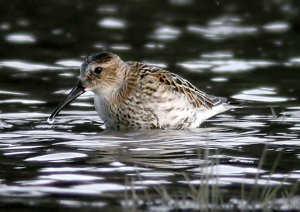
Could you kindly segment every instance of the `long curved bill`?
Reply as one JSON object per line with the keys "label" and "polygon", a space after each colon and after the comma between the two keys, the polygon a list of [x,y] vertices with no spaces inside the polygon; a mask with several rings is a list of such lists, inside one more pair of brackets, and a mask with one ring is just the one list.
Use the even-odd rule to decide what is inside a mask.
{"label": "long curved bill", "polygon": [[50,123],[53,123],[55,118],[64,107],[65,107],[73,101],[79,96],[85,92],[85,88],[82,85],[80,79],[70,92],[61,103],[57,106],[48,119],[49,124]]}

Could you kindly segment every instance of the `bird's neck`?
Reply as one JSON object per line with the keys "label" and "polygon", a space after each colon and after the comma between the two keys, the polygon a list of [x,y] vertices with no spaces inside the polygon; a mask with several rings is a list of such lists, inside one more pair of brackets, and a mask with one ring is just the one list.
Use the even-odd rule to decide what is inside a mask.
{"label": "bird's neck", "polygon": [[130,66],[126,63],[124,61],[122,68],[122,79],[120,82],[119,88],[117,89],[115,93],[115,97],[118,98],[124,99],[127,98],[130,93],[132,89],[133,83],[135,83],[135,79],[136,80],[132,74],[134,74],[133,73]]}

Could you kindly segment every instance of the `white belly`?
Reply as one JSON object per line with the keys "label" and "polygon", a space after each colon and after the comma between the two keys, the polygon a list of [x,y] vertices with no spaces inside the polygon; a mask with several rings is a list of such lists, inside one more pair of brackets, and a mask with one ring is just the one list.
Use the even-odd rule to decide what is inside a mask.
{"label": "white belly", "polygon": [[154,101],[150,102],[146,101],[138,106],[133,102],[130,102],[133,104],[120,105],[113,107],[109,100],[94,94],[94,102],[97,113],[107,126],[108,127],[120,129],[133,128],[141,128],[148,129],[154,127],[154,128],[171,129],[196,128],[207,119],[230,108],[226,103],[216,106],[211,109],[203,108],[194,108],[185,98],[177,99],[179,98],[173,99],[168,95],[164,96],[164,94],[159,96],[158,101]]}

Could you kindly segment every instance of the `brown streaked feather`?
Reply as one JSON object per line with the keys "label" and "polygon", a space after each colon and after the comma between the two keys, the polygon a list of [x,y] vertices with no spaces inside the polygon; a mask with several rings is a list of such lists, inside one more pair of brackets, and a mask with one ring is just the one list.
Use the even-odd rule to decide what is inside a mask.
{"label": "brown streaked feather", "polygon": [[189,82],[186,80],[175,74],[165,70],[155,67],[148,66],[144,64],[140,63],[138,63],[135,67],[131,66],[135,69],[135,71],[139,70],[139,75],[143,78],[142,76],[147,76],[146,79],[150,77],[156,82],[163,86],[168,90],[179,93],[179,94],[183,94],[192,105],[196,108],[204,107],[210,109],[214,104],[213,100],[210,96],[199,90]]}

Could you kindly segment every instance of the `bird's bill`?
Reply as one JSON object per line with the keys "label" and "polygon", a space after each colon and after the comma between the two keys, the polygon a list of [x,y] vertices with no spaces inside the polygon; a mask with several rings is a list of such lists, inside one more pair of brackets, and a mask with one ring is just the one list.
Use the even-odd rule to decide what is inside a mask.
{"label": "bird's bill", "polygon": [[72,102],[79,96],[85,92],[85,88],[82,85],[80,79],[70,92],[61,103],[57,106],[48,119],[49,124],[50,123],[54,123],[53,122],[55,118],[59,113],[60,111],[64,109],[64,107],[65,107]]}

